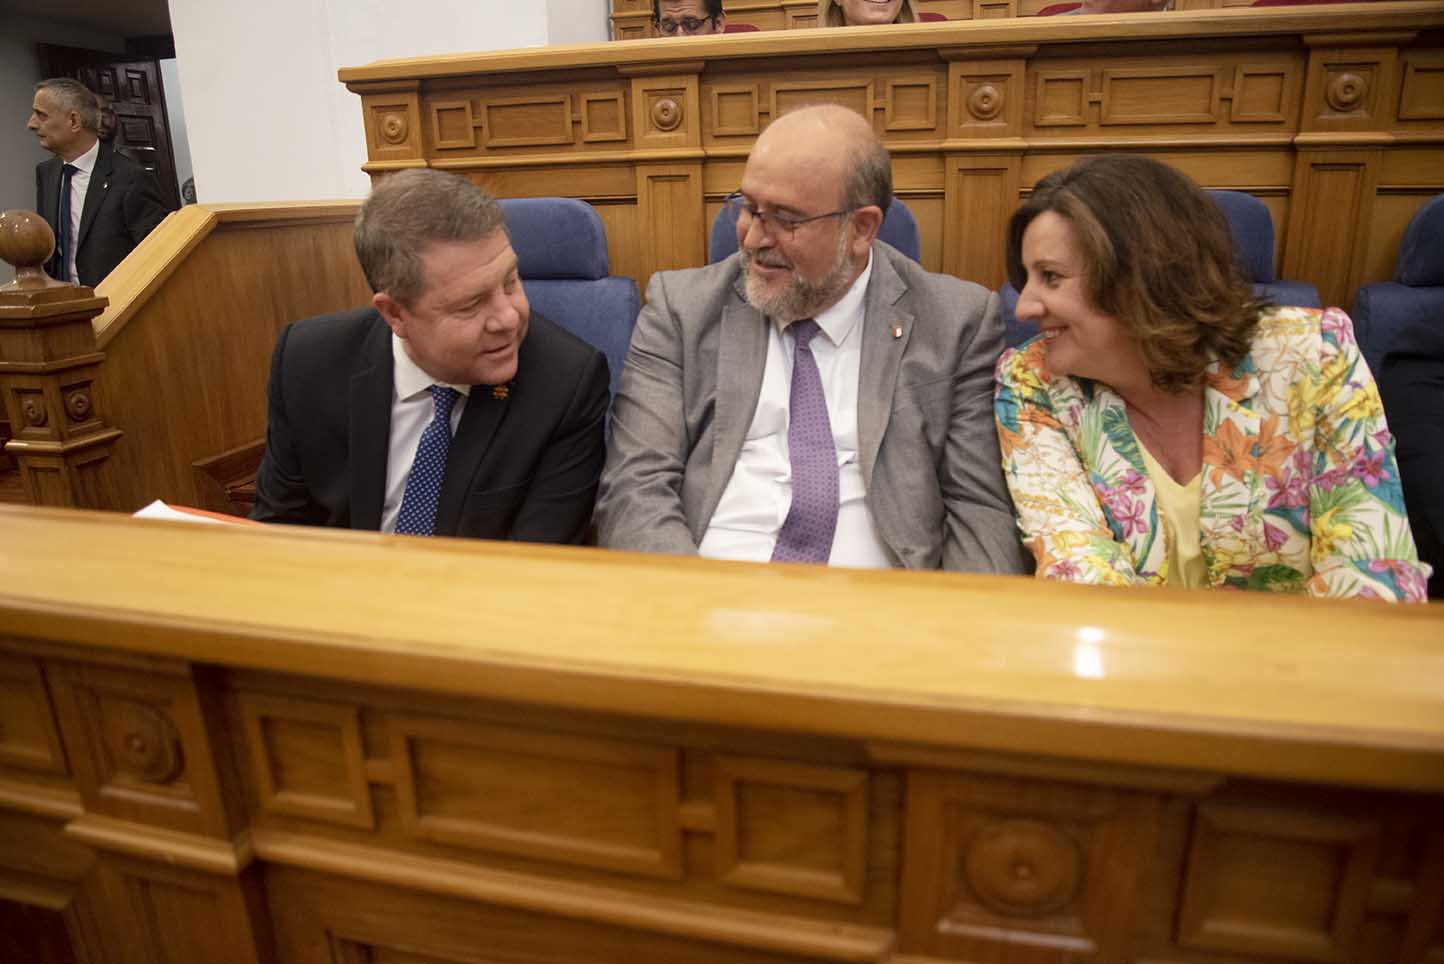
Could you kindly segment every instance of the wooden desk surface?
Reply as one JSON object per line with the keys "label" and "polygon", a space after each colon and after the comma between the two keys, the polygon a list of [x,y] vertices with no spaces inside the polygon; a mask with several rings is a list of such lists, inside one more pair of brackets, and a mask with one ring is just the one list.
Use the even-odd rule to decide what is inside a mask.
{"label": "wooden desk surface", "polygon": [[0,507],[0,633],[101,649],[537,703],[961,749],[967,748],[1420,789],[1444,790],[1444,609],[1256,596],[1097,589],[1004,578],[731,564],[585,550],[279,528],[226,528],[137,521],[114,515]]}

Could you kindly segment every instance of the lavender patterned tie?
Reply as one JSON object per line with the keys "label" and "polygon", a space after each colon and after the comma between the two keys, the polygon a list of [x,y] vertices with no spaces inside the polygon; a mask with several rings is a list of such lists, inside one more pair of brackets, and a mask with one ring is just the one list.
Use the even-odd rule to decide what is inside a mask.
{"label": "lavender patterned tie", "polygon": [[788,440],[792,480],[792,501],[772,555],[772,561],[828,563],[837,522],[839,503],[839,476],[836,451],[820,375],[809,343],[820,330],[814,320],[806,319],[791,324],[795,345],[790,391]]}

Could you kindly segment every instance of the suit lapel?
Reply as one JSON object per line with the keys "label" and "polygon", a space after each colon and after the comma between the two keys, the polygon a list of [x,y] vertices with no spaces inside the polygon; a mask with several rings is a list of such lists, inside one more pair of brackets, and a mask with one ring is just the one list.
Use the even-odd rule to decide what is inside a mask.
{"label": "suit lapel", "polygon": [[734,291],[736,295],[724,308],[720,326],[717,365],[714,375],[715,399],[712,464],[716,471],[710,478],[701,511],[696,517],[704,522],[710,519],[730,477],[756,410],[763,379],[767,356],[769,320],[745,301],[743,282],[739,276]]}
{"label": "suit lapel", "polygon": [[1253,403],[1260,387],[1251,357],[1230,372],[1220,371],[1216,361],[1206,375],[1204,425],[1203,475],[1200,498],[1200,543],[1209,571],[1211,585],[1218,586],[1231,577],[1244,577],[1231,565],[1234,558],[1246,562],[1260,555],[1265,541],[1257,491],[1262,482],[1259,468],[1261,419]]}
{"label": "suit lapel", "polygon": [[870,488],[875,462],[890,418],[898,373],[914,324],[914,317],[896,304],[909,289],[884,254],[875,246],[873,254],[873,269],[865,299],[865,313],[862,322],[857,421],[861,463],[865,485]]}
{"label": "suit lapel", "polygon": [[377,317],[363,350],[363,364],[353,375],[350,382],[348,447],[349,452],[351,528],[376,531],[380,526],[384,499],[394,378],[389,327]]}
{"label": "suit lapel", "polygon": [[113,168],[113,153],[109,146],[102,142],[95,165],[91,173],[83,205],[81,218],[75,244],[77,255],[87,235],[108,190]]}
{"label": "suit lapel", "polygon": [[492,386],[476,385],[471,389],[455,435],[450,444],[437,510],[434,530],[437,535],[455,535],[462,507],[494,436],[506,412],[515,404],[516,393],[526,388],[518,381],[509,385],[505,397],[495,397]]}

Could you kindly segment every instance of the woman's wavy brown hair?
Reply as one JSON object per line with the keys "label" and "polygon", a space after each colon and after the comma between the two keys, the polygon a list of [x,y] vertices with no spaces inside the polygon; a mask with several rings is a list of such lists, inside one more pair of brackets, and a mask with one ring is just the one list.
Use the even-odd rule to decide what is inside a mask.
{"label": "woman's wavy brown hair", "polygon": [[1086,292],[1095,307],[1117,319],[1137,340],[1156,387],[1178,392],[1201,384],[1207,366],[1216,358],[1230,370],[1246,357],[1265,301],[1258,300],[1238,266],[1228,224],[1212,198],[1189,178],[1168,165],[1143,156],[1116,154],[1085,158],[1042,179],[1011,219],[1007,242],[1007,270],[1014,287],[1021,291],[1027,281],[1020,248],[1027,226],[1044,211],[1054,212],[1071,222],[1084,263]]}

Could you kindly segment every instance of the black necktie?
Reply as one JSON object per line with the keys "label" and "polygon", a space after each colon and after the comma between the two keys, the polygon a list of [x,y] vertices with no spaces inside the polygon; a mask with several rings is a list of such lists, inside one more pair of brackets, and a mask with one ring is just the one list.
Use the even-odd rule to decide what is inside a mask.
{"label": "black necktie", "polygon": [[78,168],[68,163],[63,165],[58,207],[56,268],[53,275],[58,281],[71,282],[69,267],[72,241],[71,234],[71,183],[73,175],[78,172]]}

